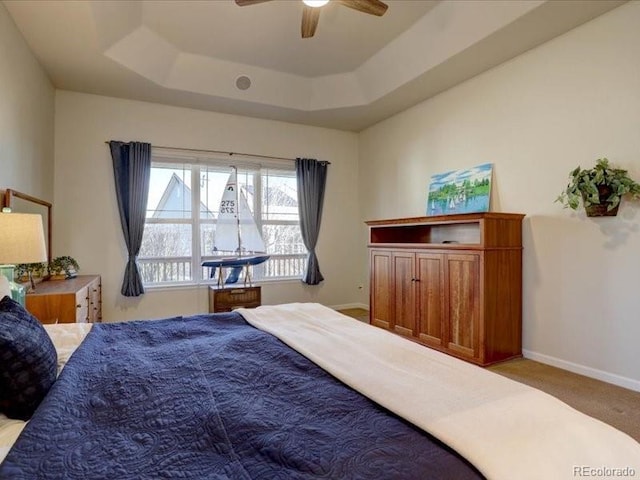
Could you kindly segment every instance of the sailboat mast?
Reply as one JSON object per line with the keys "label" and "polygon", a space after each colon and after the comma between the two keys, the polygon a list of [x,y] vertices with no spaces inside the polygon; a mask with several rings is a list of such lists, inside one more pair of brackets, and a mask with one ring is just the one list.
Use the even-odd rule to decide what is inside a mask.
{"label": "sailboat mast", "polygon": [[230,166],[234,169],[236,181],[236,187],[235,212],[237,229],[238,247],[238,256],[242,257],[241,227],[240,229],[240,199],[239,190],[240,186],[239,183],[238,170],[236,166]]}

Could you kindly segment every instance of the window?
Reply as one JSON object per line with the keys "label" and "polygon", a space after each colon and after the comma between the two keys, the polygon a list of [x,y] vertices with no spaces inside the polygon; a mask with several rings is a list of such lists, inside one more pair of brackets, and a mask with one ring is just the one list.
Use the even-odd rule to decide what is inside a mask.
{"label": "window", "polygon": [[[227,162],[204,161],[197,159],[182,161],[154,156],[151,169],[145,228],[138,263],[144,285],[181,284],[194,284],[209,281],[210,269],[201,267],[201,262],[213,258],[217,224],[223,192],[232,170]],[[307,252],[301,237],[297,202],[297,184],[293,163],[270,166],[237,166],[237,179],[240,192],[244,195],[270,257],[267,262],[252,267],[252,280],[295,278],[302,276]]]}

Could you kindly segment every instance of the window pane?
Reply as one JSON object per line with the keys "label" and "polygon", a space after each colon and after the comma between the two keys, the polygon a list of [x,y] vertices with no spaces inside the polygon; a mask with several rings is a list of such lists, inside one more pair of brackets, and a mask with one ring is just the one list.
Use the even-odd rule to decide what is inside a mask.
{"label": "window pane", "polygon": [[231,169],[227,167],[219,167],[203,166],[200,172],[200,187],[201,193],[200,218],[210,220],[216,218],[219,212],[219,208],[223,192],[230,174]]}
{"label": "window pane", "polygon": [[262,217],[264,221],[273,220],[283,220],[298,221],[297,181],[294,172],[284,172],[271,170],[262,176]]}
{"label": "window pane", "polygon": [[[223,193],[230,176],[233,171],[230,167],[202,166],[200,172],[201,206],[201,219],[212,219],[217,218]],[[254,179],[255,171],[244,169],[238,169],[237,174],[237,180],[240,187],[240,191],[245,197],[249,206],[250,211],[253,212],[255,207],[254,196]]]}
{"label": "window pane", "polygon": [[259,266],[262,270],[254,271],[254,279],[273,278],[301,277],[304,271],[306,256],[306,254],[298,254],[296,255],[286,255],[282,256],[274,255],[265,263]]}
{"label": "window pane", "polygon": [[192,280],[191,267],[191,253],[192,247],[191,236],[192,228],[191,224],[153,223],[146,223],[138,262],[144,283],[179,282]]}
{"label": "window pane", "polygon": [[163,223],[158,224],[152,223],[146,223],[140,253],[139,255],[145,257],[190,257],[192,248],[191,235],[191,224],[185,224]]}
{"label": "window pane", "polygon": [[[234,170],[229,167],[200,166],[200,190],[201,200],[200,217],[201,221],[200,232],[200,253],[202,257],[212,256],[215,250],[221,250],[228,254],[237,250],[237,236],[227,229],[226,241],[221,241],[216,245],[216,221],[219,217],[222,197],[229,179]],[[252,170],[238,169],[236,178],[239,186],[239,194],[246,199],[251,215],[255,210],[255,194],[254,179],[257,172]],[[252,248],[245,243],[242,247]],[[229,241],[233,242],[233,246],[228,245]],[[260,247],[260,251],[265,250]],[[246,234],[247,230],[242,233]]]}
{"label": "window pane", "polygon": [[182,218],[187,219],[191,218],[191,170],[188,165],[153,164],[151,169],[146,218],[164,218],[173,219]]}
{"label": "window pane", "polygon": [[259,174],[256,170],[238,169],[238,184],[240,188],[240,192],[243,194],[247,201],[247,203],[252,214],[255,212],[257,199],[255,197],[255,176]]}
{"label": "window pane", "polygon": [[265,243],[267,247],[267,252],[271,254],[306,254],[306,250],[302,238],[299,225],[285,225],[269,224],[263,226],[262,230]]}
{"label": "window pane", "polygon": [[214,250],[214,246],[215,234],[216,227],[215,223],[206,223],[202,222],[200,228],[200,234],[201,256],[205,257],[213,255]]}

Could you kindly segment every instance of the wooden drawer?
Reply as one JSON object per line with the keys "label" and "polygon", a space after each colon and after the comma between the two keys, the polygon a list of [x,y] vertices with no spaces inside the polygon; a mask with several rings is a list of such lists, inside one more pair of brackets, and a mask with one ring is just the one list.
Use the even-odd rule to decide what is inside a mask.
{"label": "wooden drawer", "polygon": [[44,324],[67,323],[80,323],[100,321],[101,317],[101,302],[100,277],[95,275],[86,275],[67,280],[45,281],[36,285],[36,290],[26,295],[26,308]]}
{"label": "wooden drawer", "polygon": [[76,312],[75,319],[75,323],[87,323],[89,319],[89,297],[88,288],[84,287],[76,292],[75,301],[75,306]]}
{"label": "wooden drawer", "polygon": [[96,322],[100,322],[102,318],[101,301],[101,283],[100,276],[88,285],[88,294],[89,298],[88,315],[89,322],[93,323]]}
{"label": "wooden drawer", "polygon": [[261,286],[232,288],[218,288],[213,286],[209,288],[209,312],[228,312],[240,307],[249,308],[254,308],[261,305]]}
{"label": "wooden drawer", "polygon": [[44,324],[67,323],[76,323],[78,310],[76,306],[82,299],[78,299],[75,292],[52,295],[28,294],[26,298],[26,308],[29,311]]}

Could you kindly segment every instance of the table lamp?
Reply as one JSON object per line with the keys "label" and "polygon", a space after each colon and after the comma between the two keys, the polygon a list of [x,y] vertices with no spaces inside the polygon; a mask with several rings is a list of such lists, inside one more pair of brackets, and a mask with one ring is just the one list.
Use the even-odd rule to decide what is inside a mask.
{"label": "table lamp", "polygon": [[47,262],[47,254],[42,219],[41,215],[35,214],[9,213],[2,211],[0,215],[0,274],[6,277],[10,284],[12,298],[24,306],[26,289],[25,287],[13,281],[15,264]]}

